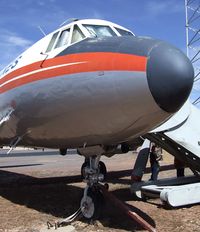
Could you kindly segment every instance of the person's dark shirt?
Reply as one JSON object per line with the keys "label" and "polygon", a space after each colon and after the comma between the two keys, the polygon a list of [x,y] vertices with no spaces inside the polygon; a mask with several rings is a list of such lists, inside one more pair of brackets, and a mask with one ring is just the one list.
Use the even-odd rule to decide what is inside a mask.
{"label": "person's dark shirt", "polygon": [[150,152],[150,161],[151,167],[154,163],[158,163],[157,156],[156,152]]}

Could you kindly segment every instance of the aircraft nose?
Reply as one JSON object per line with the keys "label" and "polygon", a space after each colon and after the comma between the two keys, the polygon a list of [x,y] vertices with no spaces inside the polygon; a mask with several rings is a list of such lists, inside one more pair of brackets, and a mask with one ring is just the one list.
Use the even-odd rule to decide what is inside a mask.
{"label": "aircraft nose", "polygon": [[164,42],[158,42],[151,50],[148,55],[147,68],[147,78],[149,87],[152,94],[156,102],[160,107],[167,112],[172,113],[176,112],[184,103],[187,99],[191,91],[193,85],[194,77],[194,72],[193,67],[190,61],[185,54],[178,49]]}

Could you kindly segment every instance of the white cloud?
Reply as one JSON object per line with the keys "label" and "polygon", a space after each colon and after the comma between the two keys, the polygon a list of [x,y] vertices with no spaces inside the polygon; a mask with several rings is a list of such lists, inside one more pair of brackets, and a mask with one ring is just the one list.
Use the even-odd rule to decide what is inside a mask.
{"label": "white cloud", "polygon": [[166,14],[183,12],[184,5],[182,1],[178,1],[170,0],[166,1],[150,0],[146,6],[146,10],[153,16],[157,16],[164,13]]}
{"label": "white cloud", "polygon": [[9,44],[13,46],[17,46],[20,47],[25,48],[31,44],[32,42],[24,38],[14,35],[9,35],[11,36],[5,36],[8,38],[6,38]]}
{"label": "white cloud", "polygon": [[45,2],[43,1],[38,1],[38,3],[40,6],[44,6],[45,4]]}
{"label": "white cloud", "polygon": [[0,66],[0,70],[6,66],[7,65],[21,53],[29,47],[33,42],[16,34],[6,30],[2,29],[0,31],[0,47],[1,55]]}
{"label": "white cloud", "polygon": [[103,14],[95,10],[93,12],[93,18],[100,19],[104,19],[105,18]]}

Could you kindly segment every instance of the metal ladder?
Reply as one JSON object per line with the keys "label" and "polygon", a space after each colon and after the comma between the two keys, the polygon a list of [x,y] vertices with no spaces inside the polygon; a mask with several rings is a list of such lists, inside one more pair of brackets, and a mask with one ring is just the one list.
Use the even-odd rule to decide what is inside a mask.
{"label": "metal ladder", "polygon": [[184,147],[177,143],[162,132],[158,132],[160,133],[153,133],[145,135],[146,138],[154,142],[178,159],[181,160],[196,174],[200,173],[200,157],[197,155],[196,155]]}

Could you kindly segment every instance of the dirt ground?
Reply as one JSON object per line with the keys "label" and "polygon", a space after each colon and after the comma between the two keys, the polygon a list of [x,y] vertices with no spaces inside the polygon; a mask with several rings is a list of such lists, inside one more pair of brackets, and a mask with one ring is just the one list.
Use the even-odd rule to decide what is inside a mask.
{"label": "dirt ground", "polygon": [[[7,158],[2,151],[0,169],[0,232],[42,232],[46,230],[46,225],[47,221],[53,222],[70,215],[79,208],[79,202],[85,185],[81,180],[79,173],[83,158],[77,155],[71,155],[63,157],[55,154],[55,152],[45,153],[30,153],[27,157],[26,152],[16,153]],[[107,180],[109,184],[111,192],[149,222],[152,226],[156,227],[157,231],[189,231],[200,231],[200,205],[196,205],[175,209],[165,209],[159,199],[149,200],[145,202],[137,200],[130,194],[130,187],[131,183],[130,178],[131,171],[137,154],[131,152],[121,155],[117,155],[111,158],[103,158],[109,172]],[[131,220],[118,209],[106,200],[103,207],[100,219],[96,221],[90,222],[80,219],[72,223],[76,231],[80,231],[84,232],[89,231],[144,231],[137,223]],[[168,170],[160,171],[159,178],[175,176],[175,170],[172,169],[173,158],[165,153],[161,166]],[[143,179],[146,180],[151,176],[148,168]],[[187,169],[187,175],[192,173]]]}

